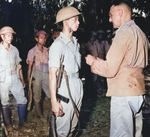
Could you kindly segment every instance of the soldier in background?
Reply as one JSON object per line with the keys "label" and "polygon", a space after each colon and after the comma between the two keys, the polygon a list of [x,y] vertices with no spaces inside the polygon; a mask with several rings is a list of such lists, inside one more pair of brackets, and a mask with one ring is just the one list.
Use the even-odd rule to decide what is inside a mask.
{"label": "soldier in background", "polygon": [[43,120],[44,120],[43,114],[42,113],[42,109],[41,105],[42,105],[41,99],[42,95],[42,88],[48,98],[50,98],[49,84],[48,69],[48,48],[47,48],[44,46],[47,39],[48,35],[45,31],[41,30],[35,33],[35,39],[37,43],[33,48],[29,50],[28,55],[26,61],[28,65],[28,82],[30,81],[31,69],[31,67],[33,63],[33,61],[35,62],[33,76],[35,79],[34,83],[33,84],[33,96],[35,108],[37,115],[37,116]]}
{"label": "soldier in background", "polygon": [[110,47],[110,45],[106,39],[105,38],[105,32],[103,30],[99,30],[95,33],[97,33],[97,38],[100,44],[99,43],[98,52],[98,56],[96,56],[105,60],[106,59],[106,55]]}
{"label": "soldier in background", "polygon": [[[89,99],[91,99],[91,97],[95,97],[93,96],[97,93],[96,92],[100,87],[100,83],[99,83],[97,74],[92,73],[90,70],[90,66],[85,63],[84,65],[83,63],[84,67],[85,68],[81,68],[85,70],[85,88],[86,94]],[[81,53],[84,58],[87,54],[90,54],[96,57],[98,57],[98,50],[100,45],[97,39],[97,33],[94,31],[90,31],[87,36],[87,42],[86,42],[81,45]],[[83,60],[84,62],[86,61],[84,60]]]}
{"label": "soldier in background", "polygon": [[11,44],[11,43],[13,39],[13,34],[16,34],[12,28],[8,26],[4,26],[6,27],[1,28],[0,33],[1,40],[0,47],[0,96],[2,107],[4,122],[6,126],[8,133],[12,135],[13,133],[13,131],[11,119],[11,111],[9,105],[9,92],[11,92],[15,98],[17,102],[17,106],[19,119],[19,126],[20,126],[24,125],[26,118],[26,106],[27,100],[24,93],[24,87],[25,85],[22,72],[21,65],[20,66],[21,59],[19,56],[19,54],[18,49]]}
{"label": "soldier in background", "polygon": [[106,30],[105,32],[105,36],[106,40],[109,44],[110,46],[112,43],[112,41],[113,35],[111,30]]}
{"label": "soldier in background", "polygon": [[[96,56],[104,60],[106,59],[106,55],[110,47],[110,45],[108,41],[105,36],[105,32],[102,30],[98,30],[97,33],[97,38],[99,42],[98,52],[98,56]],[[98,94],[100,94],[100,95],[106,92],[107,86],[106,78],[100,76],[96,76],[98,77],[98,82],[100,85],[98,89]]]}

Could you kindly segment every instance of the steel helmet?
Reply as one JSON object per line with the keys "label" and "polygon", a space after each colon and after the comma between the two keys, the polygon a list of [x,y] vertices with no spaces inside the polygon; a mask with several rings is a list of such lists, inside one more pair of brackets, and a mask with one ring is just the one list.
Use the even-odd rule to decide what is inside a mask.
{"label": "steel helmet", "polygon": [[70,18],[81,14],[76,8],[69,6],[67,7],[65,7],[59,10],[56,17],[56,21],[55,24],[61,22],[62,21]]}

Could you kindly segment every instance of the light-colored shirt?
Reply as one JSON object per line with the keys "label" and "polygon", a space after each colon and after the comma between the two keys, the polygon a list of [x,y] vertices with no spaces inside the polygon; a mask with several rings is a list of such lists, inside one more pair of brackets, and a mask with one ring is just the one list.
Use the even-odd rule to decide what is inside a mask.
{"label": "light-colored shirt", "polygon": [[49,68],[52,67],[54,67],[59,68],[60,66],[60,61],[61,55],[65,55],[64,62],[65,63],[63,63],[65,67],[64,68],[66,71],[68,75],[73,73],[77,73],[79,70],[81,63],[81,56],[79,52],[79,46],[75,37],[72,37],[73,41],[71,39],[61,32],[59,37],[54,41],[50,48],[49,53]]}
{"label": "light-colored shirt", "polygon": [[12,70],[16,70],[17,69],[17,65],[22,61],[20,57],[19,56],[19,52],[17,48],[12,45],[10,45],[10,49],[8,52],[0,42],[0,68]]}
{"label": "light-colored shirt", "polygon": [[47,48],[43,46],[43,52],[40,50],[39,49],[37,45],[36,46],[29,50],[26,61],[28,64],[28,60],[29,61],[33,62],[33,59],[36,59],[34,60],[35,62],[35,70],[38,70],[44,72],[48,72],[48,48]]}

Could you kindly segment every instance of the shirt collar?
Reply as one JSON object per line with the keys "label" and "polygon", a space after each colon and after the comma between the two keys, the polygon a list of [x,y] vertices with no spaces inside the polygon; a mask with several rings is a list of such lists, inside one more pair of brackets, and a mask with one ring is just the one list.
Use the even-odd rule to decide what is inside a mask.
{"label": "shirt collar", "polygon": [[[2,48],[6,50],[2,44],[2,41],[0,44],[0,48]],[[10,49],[9,52],[11,50],[13,46],[12,45],[11,43],[10,45]]]}
{"label": "shirt collar", "polygon": [[[59,37],[63,39],[64,43],[66,44],[70,42],[72,42],[70,38],[66,35],[64,33],[60,32],[60,36]],[[75,45],[77,42],[77,41],[76,37],[72,36],[72,38]]]}
{"label": "shirt collar", "polygon": [[[41,52],[38,47],[36,43],[35,49],[37,49],[35,50]],[[43,46],[43,52],[44,54],[46,50],[47,52],[47,48]]]}

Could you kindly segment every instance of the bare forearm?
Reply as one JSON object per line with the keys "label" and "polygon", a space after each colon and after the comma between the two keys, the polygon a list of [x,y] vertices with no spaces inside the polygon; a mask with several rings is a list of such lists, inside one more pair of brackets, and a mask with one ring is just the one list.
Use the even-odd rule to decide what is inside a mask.
{"label": "bare forearm", "polygon": [[19,71],[19,74],[21,81],[24,81],[22,70],[21,68]]}
{"label": "bare forearm", "polygon": [[54,112],[56,116],[61,116],[65,113],[63,113],[63,109],[62,105],[58,102],[57,103],[56,94],[57,90],[56,92],[57,88],[56,90],[57,83],[57,79],[56,76],[58,69],[59,68],[50,68],[49,71],[49,86],[50,90],[51,98],[52,111]]}
{"label": "bare forearm", "polygon": [[56,76],[56,72],[53,72],[50,68],[49,75],[49,85],[51,97],[51,100],[56,101],[57,100],[56,97],[56,89],[57,83]]}
{"label": "bare forearm", "polygon": [[28,69],[27,76],[28,82],[29,82],[31,74],[31,70],[32,62],[30,60],[28,63]]}
{"label": "bare forearm", "polygon": [[28,68],[27,76],[28,80],[28,83],[30,78],[31,72],[31,68]]}

